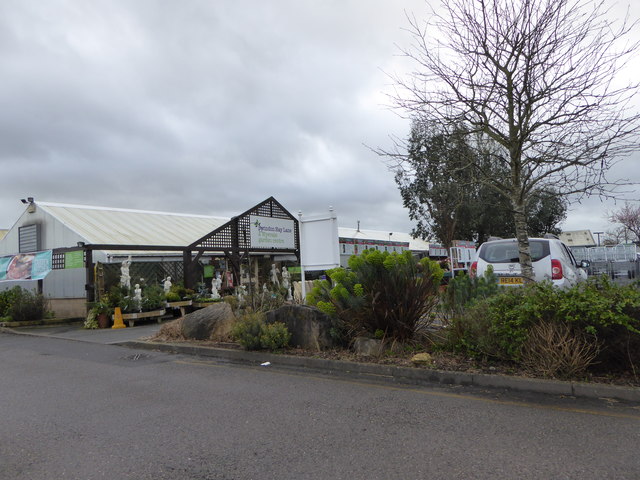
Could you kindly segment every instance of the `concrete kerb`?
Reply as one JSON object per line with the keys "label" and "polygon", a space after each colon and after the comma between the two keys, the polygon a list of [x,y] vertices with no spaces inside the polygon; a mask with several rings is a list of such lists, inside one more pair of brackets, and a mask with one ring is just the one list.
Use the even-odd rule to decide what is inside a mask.
{"label": "concrete kerb", "polygon": [[217,358],[236,364],[259,365],[269,361],[275,368],[296,369],[306,369],[320,373],[395,382],[400,384],[425,386],[435,384],[473,386],[488,388],[508,389],[516,391],[571,396],[596,399],[611,398],[632,402],[640,402],[640,388],[538,379],[489,374],[445,371],[385,365],[361,363],[259,352],[255,352],[189,345],[174,343],[161,343],[138,341],[126,341],[117,344],[126,347]]}

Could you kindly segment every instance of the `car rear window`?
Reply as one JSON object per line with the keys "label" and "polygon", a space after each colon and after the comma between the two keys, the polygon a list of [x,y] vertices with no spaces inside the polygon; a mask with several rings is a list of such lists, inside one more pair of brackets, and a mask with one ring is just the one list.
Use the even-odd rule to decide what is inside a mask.
{"label": "car rear window", "polygon": [[[479,257],[483,260],[489,263],[515,263],[519,262],[518,245],[516,241],[506,241],[504,242],[494,242],[486,243],[480,248]],[[536,262],[550,254],[549,243],[544,240],[530,240],[530,246],[533,263]]]}

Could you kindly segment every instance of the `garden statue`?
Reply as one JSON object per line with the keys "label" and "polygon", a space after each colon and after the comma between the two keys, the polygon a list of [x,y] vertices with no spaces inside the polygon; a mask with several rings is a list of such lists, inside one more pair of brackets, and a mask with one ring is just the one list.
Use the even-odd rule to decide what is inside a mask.
{"label": "garden statue", "polygon": [[[218,288],[218,283],[219,277],[213,277],[211,281],[211,298],[214,299],[219,299],[220,297],[219,291]],[[220,283],[221,285],[221,281],[220,279]]]}
{"label": "garden statue", "polygon": [[288,292],[290,285],[290,274],[288,271],[286,266],[282,266],[282,285]]}
{"label": "garden statue", "polygon": [[216,272],[215,281],[216,290],[219,292],[222,286],[222,280],[220,272]]}
{"label": "garden statue", "polygon": [[133,300],[134,304],[134,308],[138,310],[138,311],[142,311],[142,291],[139,284],[135,284]]}
{"label": "garden statue", "polygon": [[271,269],[270,275],[270,279],[273,285],[278,288],[280,287],[280,282],[278,276],[279,270],[277,269],[275,264],[272,264]]}
{"label": "garden statue", "polygon": [[239,305],[244,305],[245,301],[245,298],[247,294],[246,286],[242,285],[237,288],[237,296]]}
{"label": "garden statue", "polygon": [[164,291],[165,294],[169,293],[170,290],[172,285],[171,279],[170,275],[169,277],[168,275],[164,281],[163,287]]}
{"label": "garden statue", "polygon": [[131,256],[129,256],[127,260],[123,261],[121,267],[121,272],[120,285],[128,290],[130,289],[130,284],[131,278],[129,272],[129,268],[131,264]]}

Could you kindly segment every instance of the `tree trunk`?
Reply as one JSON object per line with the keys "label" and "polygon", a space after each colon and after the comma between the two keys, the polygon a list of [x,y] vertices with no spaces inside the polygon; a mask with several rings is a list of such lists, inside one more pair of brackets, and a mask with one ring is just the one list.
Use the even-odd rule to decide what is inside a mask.
{"label": "tree trunk", "polygon": [[525,283],[532,283],[534,278],[527,227],[527,223],[524,204],[514,204],[514,215],[517,243],[518,241],[519,259],[521,268],[521,272]]}

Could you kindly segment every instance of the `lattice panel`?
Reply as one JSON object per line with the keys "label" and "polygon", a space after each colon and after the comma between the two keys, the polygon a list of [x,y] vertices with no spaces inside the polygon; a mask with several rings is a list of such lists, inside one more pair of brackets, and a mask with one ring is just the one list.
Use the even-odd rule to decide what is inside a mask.
{"label": "lattice panel", "polygon": [[[158,285],[162,285],[162,281],[168,276],[170,276],[174,284],[182,283],[184,275],[184,266],[181,260],[173,262],[132,262],[130,266],[131,285],[138,283],[149,285],[153,284]],[[106,290],[115,285],[119,285],[120,279],[120,263],[114,263],[110,264],[103,264],[105,283]]]}
{"label": "lattice panel", "polygon": [[[234,248],[234,239],[235,227],[234,222],[237,222],[237,247],[241,250],[251,250],[250,227],[250,215],[286,219],[293,219],[291,215],[275,201],[270,199],[246,212],[218,230],[198,244],[197,247],[216,251],[228,250]],[[299,246],[299,233],[298,224],[296,220],[294,231],[295,244]]]}
{"label": "lattice panel", "polygon": [[52,256],[52,268],[53,270],[57,270],[64,269],[65,267],[65,254],[63,253],[53,253]]}
{"label": "lattice panel", "polygon": [[201,242],[199,246],[209,249],[227,249],[231,248],[233,236],[233,225],[229,224],[221,230],[218,231],[213,235]]}

